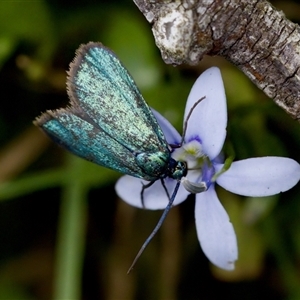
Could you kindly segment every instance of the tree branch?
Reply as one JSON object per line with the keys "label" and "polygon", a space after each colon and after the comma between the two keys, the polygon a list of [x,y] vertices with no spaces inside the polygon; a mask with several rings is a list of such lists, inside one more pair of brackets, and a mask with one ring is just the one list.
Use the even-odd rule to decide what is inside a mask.
{"label": "tree branch", "polygon": [[237,66],[261,89],[291,116],[300,122],[300,69],[300,30],[299,26],[286,19],[283,13],[274,9],[269,2],[262,0],[171,0],[133,0],[149,22],[153,24],[152,30],[158,47],[161,51],[164,62],[171,64],[179,64],[183,63],[196,64],[206,55],[220,55]]}

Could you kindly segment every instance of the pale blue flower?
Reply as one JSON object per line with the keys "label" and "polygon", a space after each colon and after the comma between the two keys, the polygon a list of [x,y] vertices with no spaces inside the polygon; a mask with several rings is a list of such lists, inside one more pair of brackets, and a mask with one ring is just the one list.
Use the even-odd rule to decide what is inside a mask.
{"label": "pale blue flower", "polygon": [[[183,179],[174,203],[176,205],[184,201],[190,192],[185,189],[194,183],[206,186],[208,190],[196,194],[195,207],[195,216],[197,233],[200,244],[204,253],[213,264],[223,269],[230,270],[234,269],[234,263],[238,257],[238,252],[235,232],[227,214],[220,202],[215,191],[215,182],[227,190],[239,195],[257,197],[273,195],[288,190],[298,183],[300,176],[300,165],[292,159],[280,157],[270,157],[254,158],[233,162],[228,170],[224,172],[224,165],[221,160],[221,151],[226,137],[227,113],[226,98],[223,83],[219,69],[214,67],[204,72],[196,81],[191,91],[187,101],[184,120],[186,119],[195,102],[205,97],[194,109],[189,119],[184,142],[182,146],[172,152],[172,157],[177,160],[186,161],[189,169],[187,177]],[[123,200],[136,207],[142,208],[141,197],[141,180],[127,175],[120,178],[116,185],[116,191]],[[164,209],[167,205],[169,200],[159,180],[144,191],[144,206],[148,209]],[[166,139],[170,145],[180,144],[182,138],[179,134],[167,120],[158,113],[153,111],[164,132]],[[166,177],[165,182],[170,195],[172,193],[176,184],[175,180]]]}

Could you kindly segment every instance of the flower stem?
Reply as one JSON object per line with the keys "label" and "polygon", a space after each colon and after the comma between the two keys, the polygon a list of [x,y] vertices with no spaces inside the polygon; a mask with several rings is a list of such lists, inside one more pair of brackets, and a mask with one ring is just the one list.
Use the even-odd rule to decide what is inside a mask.
{"label": "flower stem", "polygon": [[[69,182],[64,186],[61,204],[58,231],[54,277],[54,299],[81,299],[81,285],[82,269],[85,244],[86,220],[87,211],[86,194],[85,184],[79,178],[75,176],[70,178]],[[73,171],[78,173],[78,163],[71,167],[77,169]]]}

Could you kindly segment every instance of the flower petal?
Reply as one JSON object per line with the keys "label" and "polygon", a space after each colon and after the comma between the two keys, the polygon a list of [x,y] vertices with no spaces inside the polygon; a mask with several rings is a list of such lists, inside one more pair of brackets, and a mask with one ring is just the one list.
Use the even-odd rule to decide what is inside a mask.
{"label": "flower petal", "polygon": [[197,136],[201,139],[203,147],[203,151],[209,156],[212,161],[220,152],[223,146],[226,135],[227,117],[227,111],[226,98],[222,79],[220,71],[217,67],[211,67],[200,75],[191,89],[186,106],[184,120],[186,120],[188,114],[195,103],[197,101],[203,97],[205,97],[197,106],[193,111],[187,125],[186,140]]}
{"label": "flower petal", "polygon": [[227,270],[234,270],[234,263],[237,259],[238,255],[237,242],[235,233],[231,222],[230,221],[227,213],[221,204],[217,196],[213,184],[206,192],[196,195],[195,218],[198,238],[203,251],[207,257],[212,263],[220,268]]}
{"label": "flower petal", "polygon": [[[142,204],[141,197],[142,184],[149,184],[149,181],[145,181],[131,176],[125,175],[120,178],[115,185],[115,189],[119,197],[129,204],[139,208],[143,208]],[[154,210],[163,209],[167,206],[169,200],[163,187],[159,179],[148,188],[144,190],[144,204],[146,209]],[[185,190],[183,186],[180,186],[173,204],[174,205],[180,204],[182,202],[186,199],[189,193]],[[164,180],[170,195],[171,196],[174,190],[177,181],[166,177]]]}
{"label": "flower petal", "polygon": [[169,144],[179,144],[181,141],[181,137],[177,130],[172,126],[170,122],[159,113],[152,108],[151,109],[154,115],[162,129],[165,136],[166,140]]}
{"label": "flower petal", "polygon": [[[230,168],[224,173],[217,178],[216,182],[225,189],[236,194],[247,196],[255,197],[268,196],[280,193],[288,190],[298,183],[300,176],[300,165],[295,161],[289,158],[279,157],[264,157],[260,158],[254,158],[233,162]],[[216,172],[221,169],[222,165],[216,165]]]}

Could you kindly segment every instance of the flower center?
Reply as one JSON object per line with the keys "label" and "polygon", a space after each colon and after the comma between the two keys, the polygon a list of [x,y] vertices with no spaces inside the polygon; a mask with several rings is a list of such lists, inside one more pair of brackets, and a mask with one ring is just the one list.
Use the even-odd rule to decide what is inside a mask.
{"label": "flower center", "polygon": [[210,160],[208,156],[203,152],[201,141],[198,137],[192,139],[188,142],[184,144],[179,148],[175,148],[172,154],[172,158],[178,161],[185,161],[188,167],[188,171],[187,178],[185,178],[183,184],[188,191],[192,193],[197,193],[201,192],[205,190],[210,186],[212,182],[212,178],[215,174],[215,170],[213,164]]}

